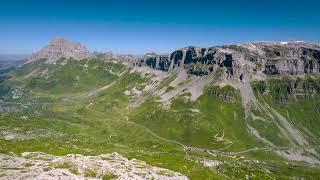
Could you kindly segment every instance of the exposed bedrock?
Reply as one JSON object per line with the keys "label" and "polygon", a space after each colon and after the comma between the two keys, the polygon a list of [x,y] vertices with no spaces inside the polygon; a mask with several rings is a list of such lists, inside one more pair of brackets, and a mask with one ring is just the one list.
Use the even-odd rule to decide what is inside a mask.
{"label": "exposed bedrock", "polygon": [[207,75],[219,68],[224,70],[223,79],[239,81],[265,78],[266,76],[282,74],[295,75],[307,74],[320,72],[320,46],[316,44],[312,44],[301,42],[259,42],[250,44],[234,45],[219,46],[207,48],[202,48],[191,46],[179,49],[167,55],[158,55],[154,53],[150,53],[135,60],[133,65],[144,66],[148,66],[156,70],[169,71],[181,67],[185,68],[187,73],[199,76]]}

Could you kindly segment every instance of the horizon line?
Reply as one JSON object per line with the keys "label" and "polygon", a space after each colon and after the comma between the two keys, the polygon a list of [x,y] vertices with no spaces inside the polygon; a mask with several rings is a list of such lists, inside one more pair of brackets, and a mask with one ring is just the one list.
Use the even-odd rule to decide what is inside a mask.
{"label": "horizon line", "polygon": [[[287,43],[294,42],[300,42],[312,44],[320,44],[320,40],[312,40],[314,41],[306,40],[265,40],[245,41],[236,43],[232,43],[216,44],[208,46],[190,45],[183,46],[176,48],[173,49],[168,52],[160,52],[149,50],[151,51],[146,51],[142,53],[141,53],[119,52],[110,50],[98,50],[92,49],[85,44],[80,41],[69,40],[68,38],[59,37],[59,39],[63,39],[67,40],[72,43],[79,43],[83,45],[92,53],[104,53],[111,52],[116,55],[135,55],[139,56],[140,55],[144,55],[150,53],[155,53],[160,55],[164,54],[168,54],[176,50],[182,49],[188,47],[193,47],[206,48],[223,46],[232,45],[239,45],[257,43],[274,43],[289,42]],[[14,53],[16,52],[0,52],[0,55],[17,56],[28,56],[39,51],[44,47],[52,42],[52,40],[56,39],[58,37],[54,37],[49,41],[40,48],[32,52]]]}

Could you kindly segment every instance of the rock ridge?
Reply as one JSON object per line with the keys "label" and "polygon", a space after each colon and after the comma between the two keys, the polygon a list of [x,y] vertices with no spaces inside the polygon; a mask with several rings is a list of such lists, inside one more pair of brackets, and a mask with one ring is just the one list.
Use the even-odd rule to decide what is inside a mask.
{"label": "rock ridge", "polygon": [[[134,66],[147,66],[155,70],[170,71],[182,67],[190,74],[198,76],[202,76],[210,74],[220,68],[224,70],[224,79],[237,81],[263,79],[267,76],[278,75],[293,75],[316,74],[320,74],[320,46],[316,44],[307,43],[299,41],[294,41],[292,42],[257,42],[249,44],[215,46],[216,47],[203,48],[192,46],[185,47],[174,51],[170,54],[160,55],[154,53],[148,54],[142,57],[130,58],[130,63]],[[122,60],[126,61],[125,56]]]}

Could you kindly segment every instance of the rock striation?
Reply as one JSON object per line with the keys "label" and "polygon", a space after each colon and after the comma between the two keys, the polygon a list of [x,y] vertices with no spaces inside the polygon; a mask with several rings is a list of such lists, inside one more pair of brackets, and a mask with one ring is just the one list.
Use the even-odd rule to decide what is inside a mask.
{"label": "rock striation", "polygon": [[[239,81],[265,78],[266,76],[283,74],[294,75],[300,75],[320,72],[320,46],[317,44],[313,44],[295,41],[293,42],[259,42],[248,44],[219,46],[207,48],[203,48],[191,46],[179,49],[167,55],[158,55],[154,53],[149,53],[142,57],[130,59],[130,63],[135,66],[147,66],[157,70],[168,71],[179,68],[184,68],[188,74],[192,74],[198,76],[202,76],[210,74],[220,68],[224,70],[224,78],[230,80],[235,80]],[[125,56],[123,59],[126,60]]]}
{"label": "rock striation", "polygon": [[53,64],[57,63],[58,60],[71,58],[75,60],[80,60],[89,58],[93,58],[96,56],[89,52],[89,51],[85,46],[80,43],[74,43],[62,38],[54,38],[48,45],[44,47],[38,52],[34,53],[28,60],[28,62],[33,62],[39,60],[45,60],[48,64]]}
{"label": "rock striation", "polygon": [[199,76],[204,76],[209,74],[218,70],[224,70],[223,78],[227,80],[239,81],[243,81],[255,79],[263,79],[267,76],[283,74],[294,75],[311,74],[320,72],[320,45],[297,41],[287,42],[258,42],[247,44],[231,45],[227,45],[204,48],[190,46],[176,50],[169,54],[164,54],[160,55],[155,53],[148,53],[142,56],[128,55],[117,55],[111,52],[108,52],[97,55],[89,52],[86,47],[78,43],[73,43],[61,38],[55,38],[52,42],[30,57],[28,62],[44,59],[48,63],[56,63],[61,59],[67,59],[71,58],[77,60],[92,58],[98,58],[114,60],[118,60],[136,67],[141,67],[146,66],[156,70],[166,71],[165,72],[180,68],[185,69],[188,74]]}

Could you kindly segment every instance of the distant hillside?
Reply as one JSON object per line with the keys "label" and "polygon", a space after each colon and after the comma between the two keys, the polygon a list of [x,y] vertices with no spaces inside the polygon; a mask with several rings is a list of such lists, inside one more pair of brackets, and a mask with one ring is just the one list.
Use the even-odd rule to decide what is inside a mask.
{"label": "distant hillside", "polygon": [[14,67],[20,64],[22,64],[26,61],[24,60],[0,60],[0,74],[8,71]]}
{"label": "distant hillside", "polygon": [[29,55],[25,54],[0,54],[0,61],[12,61],[23,60],[29,57]]}

